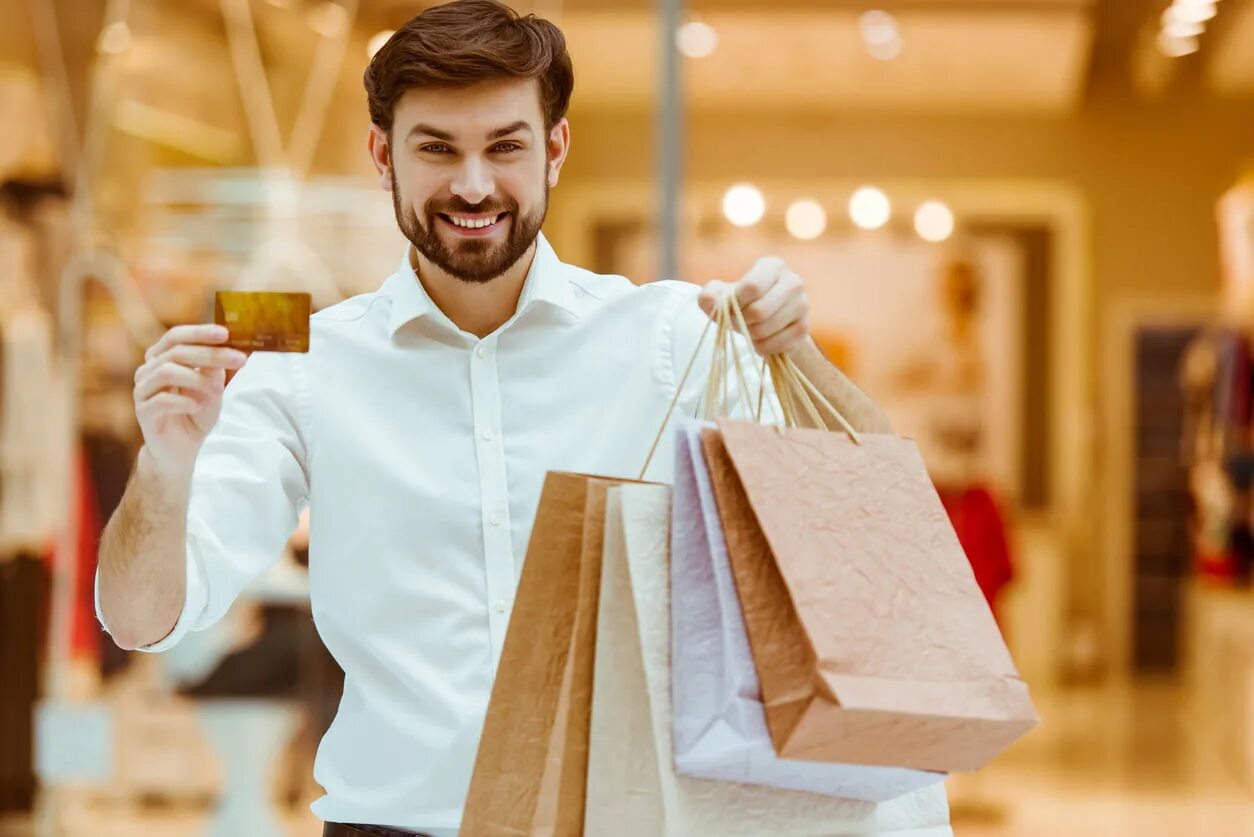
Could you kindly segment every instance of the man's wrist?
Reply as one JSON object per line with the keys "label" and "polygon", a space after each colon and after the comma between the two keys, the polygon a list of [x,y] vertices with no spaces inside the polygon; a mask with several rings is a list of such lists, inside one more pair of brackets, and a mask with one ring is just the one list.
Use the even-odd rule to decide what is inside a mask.
{"label": "man's wrist", "polygon": [[163,496],[185,496],[189,490],[195,463],[194,457],[187,461],[168,462],[158,458],[146,445],[140,448],[137,464],[140,479],[159,491]]}

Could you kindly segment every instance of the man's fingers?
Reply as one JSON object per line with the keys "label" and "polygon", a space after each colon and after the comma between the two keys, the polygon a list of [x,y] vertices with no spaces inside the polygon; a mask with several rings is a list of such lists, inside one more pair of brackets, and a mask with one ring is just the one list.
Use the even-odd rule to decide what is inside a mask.
{"label": "man's fingers", "polygon": [[755,347],[760,354],[767,355],[786,353],[796,348],[809,333],[809,324],[807,320],[801,320],[791,324],[784,329],[763,340],[755,341]]}
{"label": "man's fingers", "polygon": [[783,306],[764,320],[759,320],[749,325],[749,335],[755,341],[760,341],[768,338],[793,324],[806,318],[809,312],[808,302],[803,298],[793,297],[784,301]]}
{"label": "man's fingers", "polygon": [[754,265],[736,285],[736,297],[743,307],[749,306],[763,298],[776,284],[785,270],[784,263],[781,259],[774,257],[765,257],[757,261]]}
{"label": "man's fingers", "polygon": [[244,353],[233,349],[200,345],[178,344],[173,346],[165,352],[153,358],[150,363],[157,365],[168,363],[175,363],[195,368],[240,369],[245,363],[248,357]]}
{"label": "man's fingers", "polygon": [[726,294],[731,286],[727,283],[719,280],[710,280],[704,287],[698,297],[698,303],[702,311],[708,316],[713,316],[718,300]]}
{"label": "man's fingers", "polygon": [[174,363],[166,363],[152,369],[137,382],[134,393],[135,402],[141,403],[163,390],[174,388],[200,393],[208,397],[215,395],[221,391],[221,386],[215,384],[209,372],[204,372]]}
{"label": "man's fingers", "polygon": [[137,408],[137,416],[141,421],[175,415],[192,415],[201,411],[202,405],[194,398],[190,396],[171,392],[160,392],[140,404]]}
{"label": "man's fingers", "polygon": [[145,354],[145,360],[150,361],[169,351],[177,345],[194,344],[217,346],[223,343],[229,338],[229,332],[225,327],[211,324],[198,324],[176,326],[167,331]]}

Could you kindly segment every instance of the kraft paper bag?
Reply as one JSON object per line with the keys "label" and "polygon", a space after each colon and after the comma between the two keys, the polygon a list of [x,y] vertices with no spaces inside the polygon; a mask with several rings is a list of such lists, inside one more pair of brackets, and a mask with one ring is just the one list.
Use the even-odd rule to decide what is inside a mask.
{"label": "kraft paper bag", "polygon": [[971,771],[982,766],[1038,723],[1036,713],[913,442],[893,435],[863,434],[858,444],[844,434],[719,420],[717,431],[703,430],[701,435],[775,751],[785,758],[942,771]]}
{"label": "kraft paper bag", "polygon": [[575,837],[582,835],[594,653],[607,489],[620,481],[551,471],[546,477],[488,709],[460,830],[463,837],[492,837],[499,835],[538,837]]}
{"label": "kraft paper bag", "polygon": [[840,837],[844,835],[881,835],[885,837],[952,837],[944,786],[937,784],[884,803],[860,802],[813,794],[677,775],[674,769],[671,734],[669,545],[671,496],[664,486],[624,485],[609,489],[598,623],[586,805],[585,833],[591,837],[741,837]]}
{"label": "kraft paper bag", "polygon": [[713,492],[700,443],[701,421],[682,421],[677,432],[672,517],[671,580],[675,767],[683,775],[776,787],[868,801],[883,801],[945,780],[945,774],[888,767],[847,765],[783,759],[776,754],[766,723],[759,683],[750,650]]}

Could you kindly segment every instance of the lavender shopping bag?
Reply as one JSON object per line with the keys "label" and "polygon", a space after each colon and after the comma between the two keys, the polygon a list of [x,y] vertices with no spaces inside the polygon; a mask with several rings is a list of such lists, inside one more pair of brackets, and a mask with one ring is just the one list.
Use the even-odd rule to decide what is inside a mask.
{"label": "lavender shopping bag", "polygon": [[715,499],[699,438],[702,423],[691,420],[681,423],[677,436],[672,519],[672,629],[673,748],[677,773],[702,778],[754,784],[866,801],[888,800],[945,780],[945,774],[903,768],[849,765],[784,759],[777,755],[768,730],[759,683],[730,566]]}

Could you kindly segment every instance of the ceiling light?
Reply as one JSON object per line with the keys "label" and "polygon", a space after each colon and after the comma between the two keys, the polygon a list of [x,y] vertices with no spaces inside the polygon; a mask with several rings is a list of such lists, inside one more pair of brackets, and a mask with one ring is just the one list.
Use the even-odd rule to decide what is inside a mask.
{"label": "ceiling light", "polygon": [[885,192],[873,187],[863,187],[855,192],[851,198],[849,205],[849,213],[854,224],[863,229],[877,229],[885,225],[891,216],[891,203]]}
{"label": "ceiling light", "polygon": [[394,34],[395,30],[382,30],[371,37],[368,43],[367,50],[368,58],[372,59]]}
{"label": "ceiling light", "polygon": [[762,218],[765,212],[765,200],[760,190],[750,184],[738,184],[728,189],[724,196],[722,206],[724,214],[728,221],[737,227],[750,227],[758,223]]}
{"label": "ceiling light", "polygon": [[1183,57],[1197,52],[1199,48],[1199,42],[1197,37],[1173,37],[1162,31],[1157,38],[1157,44],[1160,51],[1168,57],[1173,58]]}
{"label": "ceiling light", "polygon": [[942,202],[933,200],[926,202],[919,206],[915,213],[914,222],[916,233],[926,241],[937,243],[947,240],[953,233],[955,226],[955,220],[952,210]]}
{"label": "ceiling light", "polygon": [[705,58],[713,54],[717,48],[719,39],[717,33],[712,26],[700,21],[690,21],[680,26],[676,33],[677,47],[682,54],[690,58]]}
{"label": "ceiling light", "polygon": [[863,13],[859,19],[859,31],[870,55],[874,58],[885,61],[894,59],[900,55],[902,50],[902,42],[899,25],[895,17],[884,11],[875,10]]}
{"label": "ceiling light", "polygon": [[788,207],[785,217],[785,226],[790,235],[801,240],[813,240],[822,235],[827,225],[827,215],[822,206],[813,200],[803,199],[794,202]]}
{"label": "ceiling light", "polygon": [[1172,13],[1172,9],[1164,12],[1162,23],[1162,34],[1172,38],[1184,38],[1200,36],[1205,30],[1205,24],[1200,22],[1192,22],[1179,20]]}
{"label": "ceiling light", "polygon": [[1188,23],[1203,23],[1215,17],[1217,13],[1217,9],[1213,0],[1203,0],[1203,2],[1182,3],[1178,2],[1168,9],[1167,14],[1175,20]]}

